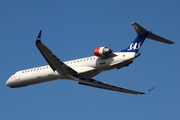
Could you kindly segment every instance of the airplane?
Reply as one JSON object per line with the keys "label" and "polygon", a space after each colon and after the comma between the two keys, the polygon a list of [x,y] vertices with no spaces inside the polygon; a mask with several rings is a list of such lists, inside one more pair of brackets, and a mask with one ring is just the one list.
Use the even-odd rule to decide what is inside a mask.
{"label": "airplane", "polygon": [[129,89],[113,85],[93,79],[93,77],[104,71],[115,69],[118,69],[129,66],[133,61],[136,58],[140,56],[140,53],[138,52],[146,38],[168,44],[173,44],[174,42],[162,37],[155,34],[150,31],[147,30],[134,21],[131,25],[133,27],[137,34],[137,36],[134,40],[127,48],[122,50],[119,52],[113,52],[111,48],[105,47],[98,47],[94,49],[94,56],[87,57],[68,61],[64,62],[60,59],[47,47],[43,44],[41,40],[41,35],[42,31],[41,29],[36,40],[36,46],[46,61],[47,61],[48,65],[32,68],[18,71],[9,78],[6,83],[6,86],[13,88],[17,88],[45,82],[62,79],[77,81],[79,84],[93,87],[116,91],[121,92],[133,94],[145,94],[155,88],[155,87],[151,88],[151,89],[144,92]]}

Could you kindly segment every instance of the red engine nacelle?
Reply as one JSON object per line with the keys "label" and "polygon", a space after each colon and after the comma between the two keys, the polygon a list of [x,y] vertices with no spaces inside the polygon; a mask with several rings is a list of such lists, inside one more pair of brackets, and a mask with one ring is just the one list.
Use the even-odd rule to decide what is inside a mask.
{"label": "red engine nacelle", "polygon": [[99,57],[105,57],[111,54],[112,52],[112,50],[106,47],[98,47],[94,49],[94,55],[95,55]]}

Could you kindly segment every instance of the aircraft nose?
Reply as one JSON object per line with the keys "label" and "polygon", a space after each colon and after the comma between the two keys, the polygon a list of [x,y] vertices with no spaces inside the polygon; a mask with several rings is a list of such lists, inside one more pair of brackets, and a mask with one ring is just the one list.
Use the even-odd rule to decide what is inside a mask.
{"label": "aircraft nose", "polygon": [[9,87],[13,87],[12,86],[14,82],[13,76],[12,76],[6,81],[5,85]]}
{"label": "aircraft nose", "polygon": [[9,78],[6,82],[6,86],[10,87],[11,83],[11,80]]}

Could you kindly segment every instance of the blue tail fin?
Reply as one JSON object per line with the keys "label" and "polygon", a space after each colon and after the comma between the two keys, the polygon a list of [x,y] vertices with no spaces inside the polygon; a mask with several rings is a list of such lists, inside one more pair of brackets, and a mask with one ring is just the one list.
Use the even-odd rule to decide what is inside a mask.
{"label": "blue tail fin", "polygon": [[138,35],[137,36],[134,41],[130,44],[128,48],[121,51],[122,52],[138,52],[138,51],[141,47],[146,38],[147,38],[161,42],[163,42],[168,44],[172,44],[175,43],[171,41],[159,36],[155,34],[150,31],[147,30],[138,24],[134,22],[133,24],[132,22],[132,26]]}
{"label": "blue tail fin", "polygon": [[138,51],[141,47],[143,43],[147,37],[149,35],[153,33],[149,31],[148,31],[144,28],[138,24],[136,23],[132,23],[132,26],[138,35],[137,36],[134,41],[130,44],[128,48],[121,51],[122,52],[138,52]]}

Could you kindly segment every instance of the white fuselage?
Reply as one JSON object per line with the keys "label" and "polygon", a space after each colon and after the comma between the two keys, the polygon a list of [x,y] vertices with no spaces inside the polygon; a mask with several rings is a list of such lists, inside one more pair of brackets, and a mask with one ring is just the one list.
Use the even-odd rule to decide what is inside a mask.
{"label": "white fuselage", "polygon": [[[139,56],[140,55],[139,53],[131,52],[116,52],[114,53],[118,56],[108,57],[104,57],[106,58],[94,56],[79,59],[63,62],[67,65],[73,69],[78,72],[78,74],[84,77],[85,78],[91,78],[103,71],[108,70],[115,69],[113,68],[118,68],[118,69],[122,67],[127,66],[131,63],[132,63],[133,59]],[[51,67],[48,65],[44,66],[43,66],[27,69],[18,71],[7,80],[6,85],[13,88],[26,86],[39,83],[55,80],[60,79],[69,79],[73,80],[72,78],[68,78],[67,76],[60,75],[57,71],[53,71]]]}

